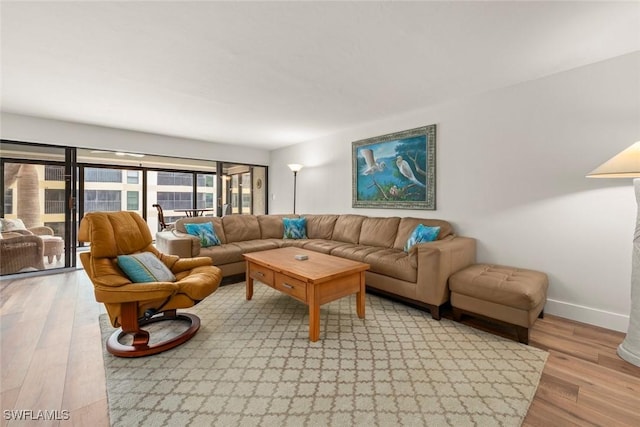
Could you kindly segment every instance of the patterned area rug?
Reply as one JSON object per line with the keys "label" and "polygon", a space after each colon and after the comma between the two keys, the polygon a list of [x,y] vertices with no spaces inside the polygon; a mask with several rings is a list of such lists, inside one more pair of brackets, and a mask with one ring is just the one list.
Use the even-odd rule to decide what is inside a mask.
{"label": "patterned area rug", "polygon": [[[115,426],[215,426],[386,426],[407,425],[452,426],[481,425],[517,426],[522,423],[535,392],[547,357],[546,352],[489,334],[446,319],[435,321],[426,313],[374,295],[367,295],[366,319],[359,319],[355,311],[355,297],[351,296],[322,306],[320,342],[308,342],[308,311],[306,306],[264,285],[256,284],[253,300],[246,302],[244,282],[221,287],[211,296],[189,311],[200,316],[203,325],[195,337],[178,348],[150,357],[131,359],[118,358],[104,352],[111,424]],[[104,340],[113,331],[105,314],[100,320]]]}

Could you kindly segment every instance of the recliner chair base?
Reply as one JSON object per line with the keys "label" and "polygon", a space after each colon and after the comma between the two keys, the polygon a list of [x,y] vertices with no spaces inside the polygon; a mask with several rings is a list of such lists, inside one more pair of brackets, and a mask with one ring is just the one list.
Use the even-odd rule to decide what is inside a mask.
{"label": "recliner chair base", "polygon": [[[139,357],[153,355],[171,349],[180,345],[192,338],[200,328],[200,319],[196,315],[184,313],[185,314],[176,314],[176,310],[169,310],[153,317],[141,320],[135,319],[134,324],[126,325],[124,320],[121,328],[118,329],[108,338],[106,347],[109,353],[119,357]],[[149,345],[149,332],[140,328],[142,326],[166,320],[172,320],[185,321],[189,323],[189,327],[181,333],[167,340]],[[131,345],[122,344],[120,341],[125,335],[133,335],[133,341]]]}

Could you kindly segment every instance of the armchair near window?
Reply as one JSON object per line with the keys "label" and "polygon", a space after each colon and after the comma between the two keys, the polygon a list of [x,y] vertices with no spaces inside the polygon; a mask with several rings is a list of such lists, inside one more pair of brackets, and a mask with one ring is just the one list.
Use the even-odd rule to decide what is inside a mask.
{"label": "armchair near window", "polygon": [[[220,269],[211,265],[211,259],[207,257],[180,259],[176,256],[162,254],[152,244],[152,237],[146,223],[139,215],[133,212],[122,211],[118,212],[97,212],[87,213],[82,220],[79,229],[79,241],[90,242],[90,252],[81,253],[80,258],[87,274],[93,283],[96,301],[104,303],[113,327],[121,327],[107,340],[107,348],[110,353],[123,357],[135,357],[155,354],[177,346],[191,338],[199,329],[200,321],[197,316],[190,314],[177,314],[177,310],[195,305],[216,290],[222,277]],[[175,277],[175,281],[170,280],[142,283],[135,283],[123,272],[124,264],[118,264],[118,256],[146,253],[154,260],[162,263]],[[153,344],[149,343],[149,333],[140,327],[163,320],[180,320],[188,322],[188,328],[182,333],[165,341]],[[132,344],[126,345],[120,341],[126,335],[132,335]]]}
{"label": "armchair near window", "polygon": [[43,263],[44,251],[44,243],[42,239],[35,235],[25,235],[14,232],[2,232],[0,238],[0,274],[11,274],[31,269],[42,270],[45,268]]}
{"label": "armchair near window", "polygon": [[50,265],[53,262],[54,256],[59,262],[64,251],[64,240],[59,236],[55,236],[53,228],[46,226],[37,226],[26,228],[22,220],[18,219],[8,219],[2,218],[0,221],[3,237],[8,233],[26,236],[39,236],[43,241],[43,256],[47,258]]}

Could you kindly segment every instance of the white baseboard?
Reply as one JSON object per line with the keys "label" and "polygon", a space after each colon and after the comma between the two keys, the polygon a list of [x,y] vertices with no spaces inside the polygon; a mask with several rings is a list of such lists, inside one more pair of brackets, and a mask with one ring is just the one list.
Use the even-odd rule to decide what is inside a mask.
{"label": "white baseboard", "polygon": [[626,332],[629,324],[629,316],[610,312],[560,301],[548,299],[544,309],[545,313],[554,315],[581,322],[621,332]]}

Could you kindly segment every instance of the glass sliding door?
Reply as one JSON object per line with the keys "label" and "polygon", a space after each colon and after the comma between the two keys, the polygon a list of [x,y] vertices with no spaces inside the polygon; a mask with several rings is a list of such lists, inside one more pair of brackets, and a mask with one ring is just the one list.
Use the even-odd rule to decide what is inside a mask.
{"label": "glass sliding door", "polygon": [[248,214],[261,215],[267,213],[266,180],[266,167],[225,163],[222,179],[223,188],[221,196],[224,203],[228,203],[229,207],[228,213],[235,214]]}
{"label": "glass sliding door", "polygon": [[72,180],[66,162],[70,148],[26,144],[1,141],[2,157],[0,164],[2,171],[2,235],[1,274],[10,274],[71,267],[76,265],[75,256],[75,244],[71,237],[71,215],[72,203],[68,202],[72,189]]}
{"label": "glass sliding door", "polygon": [[226,186],[223,197],[228,205],[227,210],[227,214],[252,214],[251,193],[251,183],[250,166],[247,165],[224,163],[224,171],[223,182]]}

